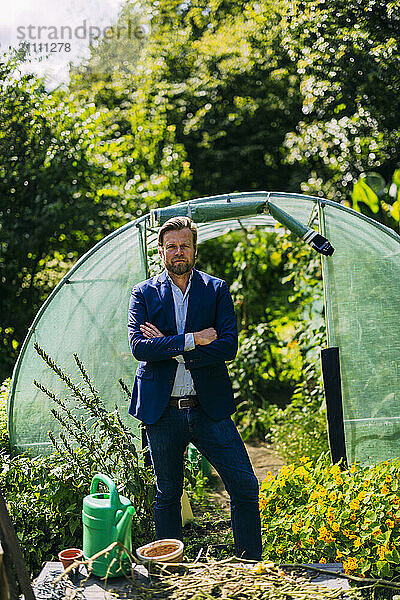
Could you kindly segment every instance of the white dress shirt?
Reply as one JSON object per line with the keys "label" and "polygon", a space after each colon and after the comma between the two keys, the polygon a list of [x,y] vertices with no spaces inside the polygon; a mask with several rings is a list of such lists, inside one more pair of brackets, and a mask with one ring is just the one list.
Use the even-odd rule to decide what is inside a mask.
{"label": "white dress shirt", "polygon": [[[170,284],[173,298],[177,331],[178,335],[184,333],[186,321],[189,295],[193,273],[192,271],[189,282],[184,294],[181,290],[172,280],[167,273],[167,278]],[[171,396],[179,397],[192,395],[196,394],[194,383],[189,370],[186,369],[183,356],[179,354],[176,358],[178,365]],[[185,333],[185,340],[184,351],[189,351],[195,348],[194,333]]]}

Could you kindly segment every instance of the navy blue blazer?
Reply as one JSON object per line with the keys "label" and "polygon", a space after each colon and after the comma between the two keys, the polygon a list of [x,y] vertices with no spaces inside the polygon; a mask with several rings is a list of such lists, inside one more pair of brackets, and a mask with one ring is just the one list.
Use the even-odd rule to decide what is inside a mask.
{"label": "navy blue blazer", "polygon": [[[206,346],[197,345],[194,350],[184,352],[184,334],[177,335],[174,305],[171,288],[165,272],[134,286],[130,299],[128,324],[129,342],[133,355],[139,362],[135,378],[129,413],[146,424],[155,423],[163,413],[170,399],[178,363],[173,357],[179,354],[183,355],[186,367],[190,371],[199,401],[204,411],[214,420],[225,418],[235,411],[232,388],[225,361],[235,359],[238,343],[237,324],[232,299],[226,283],[222,280],[194,269],[189,296],[185,332],[196,332],[213,326],[217,332],[217,339]],[[139,328],[146,321],[153,323],[165,336],[146,340]]]}

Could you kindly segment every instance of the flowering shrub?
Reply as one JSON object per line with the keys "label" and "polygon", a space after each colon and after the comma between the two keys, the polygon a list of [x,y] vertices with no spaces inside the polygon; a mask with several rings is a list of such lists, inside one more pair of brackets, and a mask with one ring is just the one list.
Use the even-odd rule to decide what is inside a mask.
{"label": "flowering shrub", "polygon": [[311,563],[342,562],[346,574],[385,578],[392,577],[400,564],[400,555],[397,549],[400,542],[400,461],[386,461],[370,467],[364,467],[354,464],[344,471],[337,465],[332,465],[328,456],[324,455],[313,463],[308,457],[303,457],[299,463],[283,467],[275,477],[270,471],[260,487],[260,508],[263,531],[263,554],[269,561]]}

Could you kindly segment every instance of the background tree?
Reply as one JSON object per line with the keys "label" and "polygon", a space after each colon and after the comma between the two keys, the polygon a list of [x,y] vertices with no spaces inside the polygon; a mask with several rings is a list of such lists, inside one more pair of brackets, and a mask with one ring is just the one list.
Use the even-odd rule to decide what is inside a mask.
{"label": "background tree", "polygon": [[[162,113],[146,120],[139,102],[127,109],[118,105],[125,81],[119,79],[111,85],[105,81],[93,82],[89,89],[76,88],[69,92],[58,90],[50,94],[36,76],[19,74],[19,58],[6,56],[1,63],[0,116],[2,127],[0,134],[0,207],[2,234],[0,257],[1,283],[1,321],[0,378],[10,374],[21,344],[37,310],[53,287],[79,257],[111,231],[146,212],[150,207],[162,205],[186,196],[190,170],[182,147],[174,141],[174,127],[168,125]],[[108,94],[110,106],[104,101]]]}
{"label": "background tree", "polygon": [[3,378],[10,373],[19,345],[36,311],[56,281],[80,254],[108,232],[107,201],[99,192],[107,175],[106,169],[89,163],[86,151],[96,133],[98,118],[92,106],[74,112],[59,94],[48,95],[41,81],[31,75],[20,75],[17,60],[11,58],[1,61],[0,115],[2,126],[0,132],[0,206],[2,235],[0,260],[1,280],[1,326],[2,342],[0,367]]}
{"label": "background tree", "polygon": [[377,171],[388,181],[399,162],[400,139],[399,122],[400,97],[399,20],[398,3],[379,0],[312,0],[293,3],[282,24],[286,31],[285,44],[301,78],[302,116],[294,130],[286,136],[287,163],[294,167],[291,184],[301,188],[305,192],[316,193],[339,201],[348,199],[353,184],[363,172]]}

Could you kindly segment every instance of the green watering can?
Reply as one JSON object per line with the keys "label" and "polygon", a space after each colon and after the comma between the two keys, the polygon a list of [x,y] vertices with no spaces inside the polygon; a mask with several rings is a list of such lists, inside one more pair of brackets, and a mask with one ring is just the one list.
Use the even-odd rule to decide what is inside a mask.
{"label": "green watering can", "polygon": [[[135,513],[135,509],[131,504],[130,500],[118,494],[115,483],[106,475],[99,473],[94,476],[91,483],[90,494],[83,499],[82,519],[83,523],[83,555],[87,560],[114,542],[121,542],[130,553],[132,549],[131,528],[132,517]],[[92,574],[102,577],[116,577],[130,572],[132,562],[127,553],[122,551],[121,546],[116,546],[113,550],[94,560],[92,564]],[[107,486],[109,493],[99,493],[97,489],[100,481]]]}

